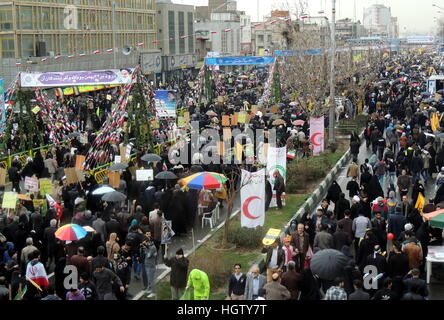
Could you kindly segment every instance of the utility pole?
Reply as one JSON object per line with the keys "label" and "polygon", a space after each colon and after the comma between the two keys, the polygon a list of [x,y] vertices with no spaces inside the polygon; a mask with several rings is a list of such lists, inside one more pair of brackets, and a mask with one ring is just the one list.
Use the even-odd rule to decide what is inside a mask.
{"label": "utility pole", "polygon": [[115,31],[116,33],[115,26],[115,14],[116,4],[114,0],[112,3],[112,37],[113,55],[113,61],[114,69],[118,68],[117,67],[116,56],[116,49],[117,51],[116,44],[116,38]]}
{"label": "utility pole", "polygon": [[335,64],[336,42],[335,38],[336,28],[335,24],[336,14],[336,10],[335,6],[336,4],[336,0],[332,0],[332,12],[331,29],[330,27],[331,33],[331,57],[330,80],[330,95],[329,122],[329,145],[335,143],[335,107],[336,109],[335,100]]}

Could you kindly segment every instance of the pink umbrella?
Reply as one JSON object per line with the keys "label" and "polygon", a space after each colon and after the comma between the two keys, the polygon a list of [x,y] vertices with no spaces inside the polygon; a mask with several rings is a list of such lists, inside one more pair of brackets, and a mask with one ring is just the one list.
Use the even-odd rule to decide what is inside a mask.
{"label": "pink umbrella", "polygon": [[293,125],[298,126],[303,126],[305,122],[306,121],[300,120],[296,120],[292,122]]}

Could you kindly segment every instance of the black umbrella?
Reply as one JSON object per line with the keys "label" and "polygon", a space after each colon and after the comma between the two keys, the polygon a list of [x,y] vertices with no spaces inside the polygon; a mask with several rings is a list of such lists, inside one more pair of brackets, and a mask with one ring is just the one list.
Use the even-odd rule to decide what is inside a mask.
{"label": "black umbrella", "polygon": [[149,153],[151,154],[146,154],[143,156],[141,158],[142,161],[151,162],[153,162],[160,161],[162,158],[156,154]]}
{"label": "black umbrella", "polygon": [[117,191],[112,191],[114,192],[104,194],[102,197],[102,201],[111,202],[121,202],[127,199],[126,195],[122,193]]}
{"label": "black umbrella", "polygon": [[169,171],[163,171],[159,173],[155,176],[155,179],[171,180],[178,179],[178,178],[173,172]]}
{"label": "black umbrella", "polygon": [[314,254],[311,260],[310,267],[313,273],[323,280],[333,280],[337,277],[342,275],[345,267],[349,260],[343,253],[337,250],[331,249],[324,249]]}
{"label": "black umbrella", "polygon": [[444,89],[441,89],[437,91],[437,93],[443,95],[444,93]]}
{"label": "black umbrella", "polygon": [[127,164],[121,163],[116,163],[109,167],[110,172],[111,171],[116,171],[125,170],[128,166]]}
{"label": "black umbrella", "polygon": [[190,171],[194,173],[201,172],[205,171],[204,170],[202,166],[198,165],[193,165],[192,167],[191,165]]}
{"label": "black umbrella", "polygon": [[167,188],[167,180],[174,180],[179,178],[172,172],[170,171],[163,171],[159,173],[155,176],[155,179],[164,180],[165,180],[165,188]]}

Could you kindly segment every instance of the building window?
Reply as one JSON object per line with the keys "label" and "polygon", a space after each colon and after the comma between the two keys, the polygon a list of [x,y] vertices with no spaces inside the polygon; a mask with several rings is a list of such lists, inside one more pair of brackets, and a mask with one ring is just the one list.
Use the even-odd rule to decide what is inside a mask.
{"label": "building window", "polygon": [[268,42],[271,43],[272,41],[272,35],[268,35]]}
{"label": "building window", "polygon": [[21,47],[21,54],[22,58],[25,58],[30,56],[34,56],[34,49],[33,36],[24,35],[22,36],[21,37],[20,45]]}
{"label": "building window", "polygon": [[32,7],[19,7],[19,9],[17,12],[18,19],[19,23],[19,29],[25,29],[30,30],[33,28],[32,21]]}
{"label": "building window", "polygon": [[14,39],[12,35],[0,35],[0,58],[14,58],[15,54]]}
{"label": "building window", "polygon": [[258,35],[258,42],[264,42],[264,35]]}
{"label": "building window", "polygon": [[227,33],[225,32],[221,32],[221,39],[222,49],[222,53],[226,53],[228,52],[227,43]]}
{"label": "building window", "polygon": [[178,16],[179,24],[179,52],[180,54],[184,54],[185,52],[185,39],[181,38],[181,37],[185,36],[185,29],[184,12],[179,12]]}
{"label": "building window", "polygon": [[12,7],[10,6],[0,6],[0,30],[12,30],[13,28],[13,24]]}
{"label": "building window", "polygon": [[175,12],[173,11],[168,11],[168,16],[169,36],[169,53],[172,55],[176,54],[176,50],[175,33]]}
{"label": "building window", "polygon": [[188,16],[188,35],[190,35],[190,37],[188,39],[188,52],[190,53],[194,53],[194,43],[195,39],[194,34],[194,29],[193,25],[194,25],[193,13],[189,11]]}

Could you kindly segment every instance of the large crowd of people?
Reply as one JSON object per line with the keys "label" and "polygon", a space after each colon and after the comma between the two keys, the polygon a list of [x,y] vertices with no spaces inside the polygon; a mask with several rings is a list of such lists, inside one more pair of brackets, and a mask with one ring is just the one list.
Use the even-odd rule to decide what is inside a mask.
{"label": "large crowd of people", "polygon": [[[241,272],[242,265],[236,264],[228,283],[228,296],[234,300],[266,299],[271,300],[292,299],[311,300],[316,299],[339,300],[365,298],[405,297],[411,299],[428,295],[425,286],[418,277],[423,275],[427,246],[442,243],[442,230],[433,228],[423,220],[416,206],[419,195],[426,197],[427,186],[434,183],[433,194],[437,197],[425,204],[423,213],[440,208],[444,199],[444,150],[432,127],[432,114],[442,108],[442,100],[424,105],[423,86],[425,73],[412,65],[417,56],[403,55],[386,60],[380,71],[379,82],[367,90],[364,111],[370,115],[364,136],[372,155],[362,163],[357,162],[361,141],[355,133],[351,138],[351,152],[355,156],[348,172],[347,196],[337,183],[333,183],[326,198],[315,214],[308,213],[299,219],[288,237],[266,249],[266,276],[262,275],[258,266],[253,266],[246,275]],[[171,268],[170,282],[172,298],[177,299],[187,292],[186,287],[194,287],[194,299],[209,299],[210,285],[204,270],[188,270],[189,262],[180,249],[173,258],[165,254],[162,237],[165,219],[171,222],[176,237],[186,235],[195,224],[199,206],[211,209],[226,199],[226,190],[209,191],[183,190],[176,181],[198,171],[225,172],[231,169],[229,165],[191,165],[194,155],[190,155],[188,164],[172,165],[168,158],[169,146],[163,145],[160,155],[162,159],[152,164],[141,160],[142,153],[122,171],[118,190],[126,195],[128,201],[119,203],[102,201],[93,191],[103,186],[87,171],[84,182],[68,184],[64,169],[75,167],[76,155],[86,155],[97,131],[101,127],[117,96],[119,87],[92,95],[89,100],[81,95],[60,101],[71,122],[75,122],[80,135],[69,138],[69,142],[55,147],[43,156],[39,151],[23,163],[16,157],[8,170],[8,178],[14,190],[22,194],[25,177],[48,178],[54,183],[51,204],[43,194],[29,194],[31,200],[43,200],[45,205],[35,205],[36,201],[20,200],[15,210],[0,209],[0,299],[49,300],[95,300],[128,299],[131,281],[142,281],[150,299],[156,297],[156,266],[162,263]],[[187,107],[193,121],[198,121],[201,128],[212,127],[222,132],[221,117],[243,111],[249,113],[263,93],[269,74],[267,69],[254,68],[226,73],[212,89],[225,92],[229,101],[199,104],[192,100],[190,78],[164,85],[160,88],[177,90],[179,98]],[[302,149],[306,155],[310,155],[309,112],[291,101],[290,94],[284,87],[282,103],[277,105],[280,122],[275,122],[276,117],[259,112],[247,123],[236,124],[239,129],[277,129],[277,143],[290,149]],[[333,281],[319,278],[310,268],[310,260],[318,251],[333,249],[341,251],[348,260],[343,274]],[[90,230],[85,238],[71,242],[61,241],[54,235],[59,227],[68,223],[74,223]],[[179,179],[137,182],[132,167],[152,167],[155,176],[166,169],[174,172]],[[370,264],[377,265],[384,290],[364,292],[362,282],[364,267]],[[79,288],[67,289],[64,284],[66,266],[75,266],[78,271]],[[174,121],[165,119],[155,134],[156,143],[166,142]],[[351,116],[357,113],[357,101],[350,96],[346,111],[341,111],[340,118]],[[395,235],[392,247],[387,247],[387,233]],[[78,137],[86,132],[86,140]],[[18,145],[8,147],[17,151]]]}

